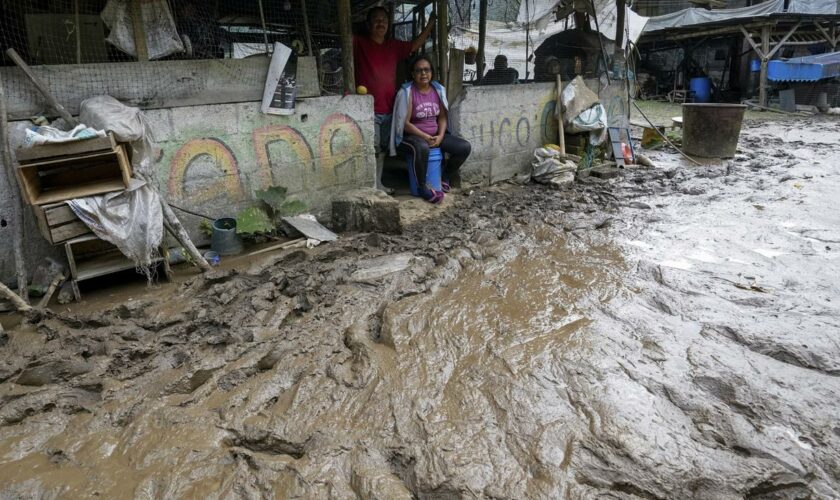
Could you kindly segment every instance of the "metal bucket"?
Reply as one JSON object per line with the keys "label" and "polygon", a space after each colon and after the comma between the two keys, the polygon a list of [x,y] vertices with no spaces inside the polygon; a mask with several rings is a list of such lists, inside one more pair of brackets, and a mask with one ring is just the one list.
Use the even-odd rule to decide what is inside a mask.
{"label": "metal bucket", "polygon": [[232,218],[221,218],[215,220],[212,225],[211,246],[211,250],[223,256],[240,254],[243,250],[243,244],[236,232],[236,220]]}
{"label": "metal bucket", "polygon": [[683,116],[683,148],[685,153],[689,155],[708,158],[730,158],[734,156],[736,151],[742,122],[746,106],[738,104],[725,104],[713,103],[709,104],[693,103],[682,104]]}

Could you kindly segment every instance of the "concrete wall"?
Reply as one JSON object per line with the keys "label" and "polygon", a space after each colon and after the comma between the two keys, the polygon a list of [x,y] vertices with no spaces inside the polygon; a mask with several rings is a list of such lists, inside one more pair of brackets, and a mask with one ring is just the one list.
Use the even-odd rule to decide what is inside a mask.
{"label": "concrete wall", "polygon": [[510,178],[528,168],[535,149],[546,143],[556,143],[558,139],[558,128],[554,114],[556,94],[555,85],[547,83],[465,87],[452,106],[452,127],[472,144],[472,154],[461,170],[465,182],[480,184],[496,182]]}
{"label": "concrete wall", "polygon": [[[529,170],[535,149],[549,143],[558,143],[558,124],[554,114],[556,102],[556,84],[546,83],[465,87],[452,105],[452,127],[472,144],[472,154],[462,169],[463,180],[469,183],[484,184],[502,181]],[[605,87],[598,79],[586,80],[586,86],[598,94],[607,112],[610,126],[628,127],[626,93],[626,86],[621,81]]]}
{"label": "concrete wall", "polygon": [[[327,212],[332,195],[349,189],[373,185],[375,173],[372,96],[317,97],[298,102],[296,113],[290,116],[265,115],[259,112],[259,102],[193,106],[145,111],[162,152],[156,165],[160,184],[173,204],[211,217],[234,216],[237,211],[254,203],[254,192],[276,184],[288,188],[290,196],[305,202],[314,213]],[[11,243],[12,230],[2,222],[10,218],[9,197],[4,184],[0,183],[0,257],[0,280],[13,282],[14,268]],[[31,256],[30,271],[48,255],[61,256],[64,252],[51,247],[40,235],[29,210],[26,206],[26,255]],[[203,241],[203,235],[198,230],[199,218],[180,213],[182,220],[196,239]],[[21,143],[28,122],[12,122],[11,133],[15,147]]]}

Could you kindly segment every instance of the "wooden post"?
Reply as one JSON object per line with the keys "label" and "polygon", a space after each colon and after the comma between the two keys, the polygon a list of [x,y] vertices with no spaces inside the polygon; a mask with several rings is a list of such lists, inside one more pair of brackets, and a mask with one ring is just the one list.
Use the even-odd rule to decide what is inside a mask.
{"label": "wooden post", "polygon": [[148,61],[149,57],[146,39],[146,35],[142,12],[142,0],[131,0],[131,13],[136,55],[137,61]]}
{"label": "wooden post", "polygon": [[440,83],[447,87],[448,76],[449,78],[448,67],[449,44],[448,37],[448,0],[438,0],[437,7],[438,12],[437,19],[437,43],[439,59],[438,64],[438,73],[440,76]]}
{"label": "wooden post", "polygon": [[625,28],[626,6],[625,0],[616,0],[616,7],[617,11],[616,26],[615,45],[614,54],[617,55],[623,52],[624,36]]}
{"label": "wooden post", "polygon": [[81,26],[79,8],[79,0],[74,0],[74,17],[75,27],[76,51],[76,60],[77,64],[81,64]]}
{"label": "wooden post", "polygon": [[68,111],[53,97],[45,83],[33,73],[31,69],[13,48],[9,48],[6,52],[7,56],[17,65],[21,68],[21,69],[41,93],[47,102],[71,127],[75,127],[78,123],[76,119],[72,117]]}
{"label": "wooden post", "polygon": [[765,24],[762,28],[762,46],[760,74],[759,95],[759,104],[763,107],[768,107],[768,84],[767,79],[769,59],[768,55],[770,51],[770,26]]}
{"label": "wooden post", "polygon": [[560,74],[556,74],[557,97],[555,113],[558,121],[559,140],[558,145],[559,145],[561,154],[566,155],[564,128],[562,106],[562,79]]}
{"label": "wooden post", "polygon": [[258,4],[261,24],[263,35],[264,40],[265,52],[267,56],[271,53],[269,47],[267,32],[267,28],[265,20],[263,5],[262,0],[258,0]]}
{"label": "wooden post", "polygon": [[350,0],[337,0],[338,18],[341,43],[342,69],[345,93],[351,94],[355,93],[355,84],[352,31],[351,6]]}
{"label": "wooden post", "polygon": [[309,56],[314,55],[313,51],[312,40],[308,16],[306,0],[301,0],[301,7],[303,18],[304,28],[307,45],[307,51]]}
{"label": "wooden post", "polygon": [[488,0],[480,0],[479,19],[479,44],[477,58],[477,81],[480,83],[483,79],[486,59],[485,54],[485,50],[486,28],[487,20]]}
{"label": "wooden post", "polygon": [[[19,296],[18,300],[28,307],[28,280],[23,249],[23,241],[24,233],[23,228],[22,197],[16,180],[14,155],[11,149],[11,143],[9,137],[6,100],[2,78],[0,78],[0,146],[2,153],[0,157],[5,165],[4,176],[6,180],[6,187],[11,199],[11,208],[12,212],[10,217],[13,228],[13,253],[15,261]],[[13,300],[17,308],[22,310],[19,303]]]}

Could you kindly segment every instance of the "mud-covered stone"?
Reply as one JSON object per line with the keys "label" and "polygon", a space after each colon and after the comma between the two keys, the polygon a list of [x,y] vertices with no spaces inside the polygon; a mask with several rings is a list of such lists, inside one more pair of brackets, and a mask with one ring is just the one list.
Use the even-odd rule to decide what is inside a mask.
{"label": "mud-covered stone", "polygon": [[394,234],[400,234],[403,230],[400,217],[399,204],[397,200],[387,195],[382,191],[371,188],[366,188],[347,192],[335,197],[332,203],[332,225],[335,230],[341,232],[370,232]]}

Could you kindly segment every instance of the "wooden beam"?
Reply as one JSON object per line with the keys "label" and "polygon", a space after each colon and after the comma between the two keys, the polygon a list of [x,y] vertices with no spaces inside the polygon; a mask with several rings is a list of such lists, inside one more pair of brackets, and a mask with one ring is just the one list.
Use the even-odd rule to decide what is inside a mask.
{"label": "wooden beam", "polygon": [[355,93],[355,83],[353,51],[351,8],[351,4],[350,0],[337,0],[338,17],[341,46],[343,80],[345,93]]}
{"label": "wooden beam", "polygon": [[437,45],[439,58],[438,65],[438,73],[442,79],[441,82],[445,87],[449,76],[448,67],[449,46],[448,33],[448,0],[438,0],[437,5],[438,14],[436,19],[437,23],[436,29],[437,33]]}
{"label": "wooden beam", "polygon": [[759,104],[763,107],[768,107],[768,83],[767,79],[769,58],[766,54],[770,54],[770,26],[764,26],[762,29],[762,53],[765,54],[761,58],[760,78],[759,97]]}
{"label": "wooden beam", "polygon": [[74,0],[74,19],[76,47],[76,63],[81,65],[81,26],[79,8],[79,0]]}
{"label": "wooden beam", "polygon": [[[831,45],[833,50],[837,46],[837,41],[833,35],[828,33],[822,25],[818,21],[814,20],[813,23],[817,29],[822,35],[827,42]],[[832,31],[836,28],[833,24]]]}
{"label": "wooden beam", "polygon": [[485,53],[485,46],[486,34],[487,20],[488,0],[480,0],[479,13],[479,44],[477,58],[477,81],[482,82],[483,78],[486,60]]}
{"label": "wooden beam", "polygon": [[[86,64],[47,65],[32,68],[49,88],[55,89],[67,112],[74,115],[79,113],[80,103],[92,95],[110,95],[128,105],[146,109],[261,101],[263,89],[248,82],[264,81],[271,59],[264,56],[242,59],[225,59],[223,64],[216,60],[183,60]],[[50,104],[35,89],[23,70],[12,66],[0,67],[0,75],[7,84],[8,113],[11,120],[20,120],[44,113]],[[78,82],[90,77],[91,73],[102,76],[94,86],[79,86]],[[59,116],[54,111],[47,110],[47,117]],[[311,97],[319,95],[305,95],[300,87],[299,97]]]}
{"label": "wooden beam", "polygon": [[795,25],[791,29],[775,46],[769,53],[767,56],[768,59],[771,59],[778,51],[788,40],[794,34],[801,24],[801,21],[800,21]]}
{"label": "wooden beam", "polygon": [[146,35],[142,12],[142,4],[143,0],[131,0],[131,14],[135,46],[136,57],[138,61],[148,61],[149,57],[146,39]]}
{"label": "wooden beam", "polygon": [[749,43],[760,58],[763,58],[764,56],[761,49],[752,39],[752,35],[742,26],[739,27],[743,34],[745,38]]}
{"label": "wooden beam", "polygon": [[306,0],[301,0],[301,7],[303,18],[304,27],[305,35],[307,43],[307,47],[308,55],[311,56],[315,55],[313,51],[311,32],[308,18],[307,5]]}
{"label": "wooden beam", "polygon": [[26,64],[13,48],[9,48],[6,52],[7,56],[20,68],[31,81],[43,96],[47,102],[72,128],[79,124],[76,119],[71,116],[69,112],[54,98],[46,84],[36,75],[32,71],[30,67]]}

